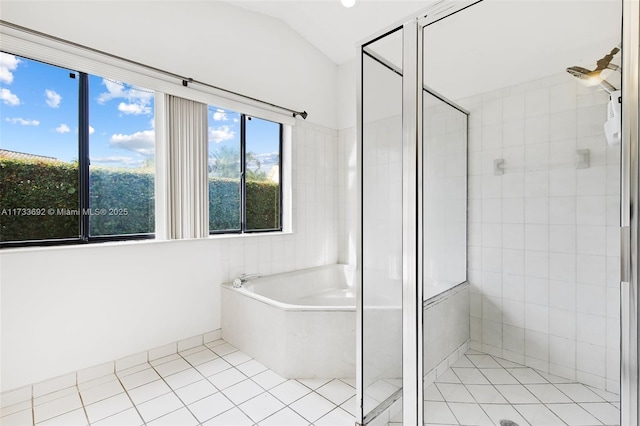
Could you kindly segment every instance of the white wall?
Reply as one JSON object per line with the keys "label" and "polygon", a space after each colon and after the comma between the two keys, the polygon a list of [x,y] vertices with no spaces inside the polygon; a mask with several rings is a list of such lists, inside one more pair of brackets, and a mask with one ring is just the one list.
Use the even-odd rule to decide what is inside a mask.
{"label": "white wall", "polygon": [[[608,147],[602,129],[607,116],[607,93],[581,85],[565,73],[561,74],[461,100],[460,104],[470,110],[469,167],[469,280],[471,284],[471,336],[473,348],[545,371],[615,392],[619,391],[619,194],[620,147]],[[590,149],[591,167],[575,169],[577,149]],[[505,159],[505,175],[494,175],[494,159]]]}
{"label": "white wall", "polygon": [[109,361],[215,329],[220,327],[220,283],[242,272],[273,273],[336,262],[338,258],[338,156],[335,99],[336,66],[281,22],[218,2],[26,2],[2,1],[2,19],[139,61],[260,98],[310,112],[307,122],[299,120],[294,128],[292,145],[293,189],[293,234],[163,242],[159,241],[46,248],[5,249],[0,252],[1,368],[1,390],[8,390]]}

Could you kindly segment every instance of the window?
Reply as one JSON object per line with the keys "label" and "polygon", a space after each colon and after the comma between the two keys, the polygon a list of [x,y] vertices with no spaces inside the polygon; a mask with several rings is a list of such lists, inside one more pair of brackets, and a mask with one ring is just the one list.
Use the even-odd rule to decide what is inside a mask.
{"label": "window", "polygon": [[211,233],[278,231],[282,229],[282,201],[281,180],[282,128],[281,124],[209,106],[209,221]]}
{"label": "window", "polygon": [[54,66],[0,51],[0,99],[2,111],[0,158],[0,244],[4,246],[54,244],[118,239],[151,238],[154,231],[154,163],[155,139],[153,125],[153,92],[123,83]]}

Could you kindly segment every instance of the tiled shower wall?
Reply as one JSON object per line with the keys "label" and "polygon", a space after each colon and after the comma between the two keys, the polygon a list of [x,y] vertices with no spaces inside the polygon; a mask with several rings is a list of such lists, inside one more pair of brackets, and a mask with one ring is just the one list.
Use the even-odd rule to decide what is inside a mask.
{"label": "tiled shower wall", "polygon": [[[471,112],[469,119],[469,279],[471,286],[471,348],[614,392],[619,392],[619,277],[618,273],[619,175],[620,147],[608,147],[603,131],[603,125],[607,117],[608,94],[596,88],[587,88],[563,73],[554,76],[460,100],[460,104]],[[590,150],[590,168],[576,168],[576,150]],[[495,159],[504,159],[504,175],[494,174]]]}

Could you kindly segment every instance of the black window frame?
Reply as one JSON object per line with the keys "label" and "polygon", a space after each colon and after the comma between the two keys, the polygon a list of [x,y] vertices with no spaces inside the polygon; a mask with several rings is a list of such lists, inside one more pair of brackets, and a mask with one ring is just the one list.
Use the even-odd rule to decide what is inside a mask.
{"label": "black window frame", "polygon": [[[209,235],[248,234],[254,234],[276,232],[283,232],[283,182],[282,178],[283,174],[283,137],[284,133],[283,124],[279,122],[265,119],[256,116],[240,113],[240,209],[240,229],[228,230],[213,230],[209,229]],[[278,174],[279,197],[278,218],[279,227],[275,228],[263,229],[247,230],[246,225],[246,121],[253,118],[268,121],[272,123],[278,124],[279,131],[278,150],[279,161]],[[209,208],[209,215],[211,213]]]}
{"label": "black window frame", "polygon": [[[32,240],[0,241],[0,249],[9,248],[47,246],[76,245],[106,242],[155,239],[155,232],[151,233],[122,234],[116,235],[90,236],[90,214],[84,214],[91,211],[90,202],[90,137],[89,122],[90,118],[89,103],[89,73],[72,70],[63,66],[55,65],[50,63],[29,58],[18,54],[14,54],[19,57],[70,71],[69,78],[78,78],[78,200],[79,218],[78,237]],[[13,54],[9,52],[3,50],[2,52]],[[155,209],[153,215],[155,219]]]}

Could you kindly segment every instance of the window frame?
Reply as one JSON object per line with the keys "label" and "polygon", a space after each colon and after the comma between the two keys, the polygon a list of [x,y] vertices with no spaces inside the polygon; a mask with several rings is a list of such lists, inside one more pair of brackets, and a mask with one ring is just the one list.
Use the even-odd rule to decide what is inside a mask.
{"label": "window frame", "polygon": [[[234,230],[213,230],[209,229],[209,236],[236,234],[238,235],[249,234],[257,234],[283,232],[284,228],[283,217],[283,165],[284,163],[283,156],[284,151],[283,147],[284,127],[283,123],[276,121],[261,118],[257,116],[243,113],[240,113],[240,197],[240,229]],[[247,230],[246,225],[246,121],[252,118],[254,118],[270,122],[278,125],[278,154],[279,158],[278,177],[278,190],[279,196],[278,219],[279,227],[275,228],[263,229]],[[209,215],[211,213],[209,208]]]}
{"label": "window frame", "polygon": [[[156,232],[144,233],[95,236],[90,236],[90,215],[82,213],[91,210],[90,203],[90,134],[89,130],[90,114],[89,102],[90,98],[89,87],[89,76],[93,74],[76,70],[19,54],[13,53],[3,49],[2,52],[14,55],[24,59],[37,62],[58,68],[66,69],[70,72],[75,73],[75,77],[78,81],[78,136],[77,140],[78,150],[78,206],[79,212],[78,237],[56,238],[47,238],[32,240],[0,241],[0,249],[9,248],[74,245],[88,244],[106,242],[143,240],[156,239]],[[155,223],[157,208],[153,212]],[[154,172],[154,187],[156,176]],[[156,112],[154,107],[154,117]]]}

